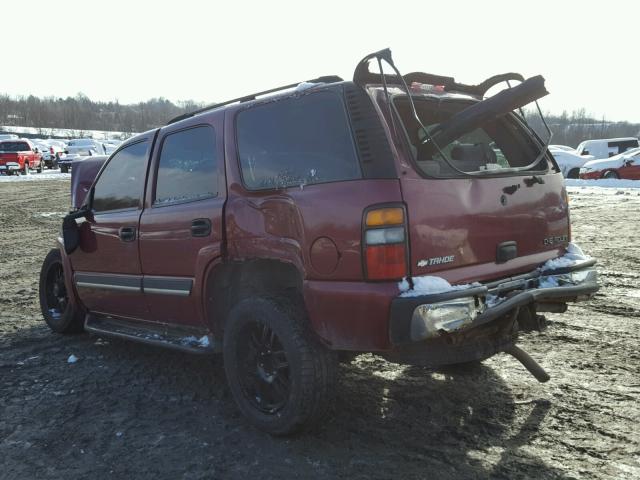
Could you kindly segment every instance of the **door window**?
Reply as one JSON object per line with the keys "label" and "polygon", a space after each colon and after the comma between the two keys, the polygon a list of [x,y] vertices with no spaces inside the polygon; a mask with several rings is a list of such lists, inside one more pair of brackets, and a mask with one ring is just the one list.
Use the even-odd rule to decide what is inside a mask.
{"label": "door window", "polygon": [[218,192],[218,180],[215,132],[210,126],[199,126],[167,135],[162,144],[157,174],[154,206],[160,206],[194,201],[217,196]]}
{"label": "door window", "polygon": [[148,145],[147,140],[123,148],[112,156],[95,184],[92,207],[95,212],[129,209],[135,209],[139,207],[145,180],[145,169]]}

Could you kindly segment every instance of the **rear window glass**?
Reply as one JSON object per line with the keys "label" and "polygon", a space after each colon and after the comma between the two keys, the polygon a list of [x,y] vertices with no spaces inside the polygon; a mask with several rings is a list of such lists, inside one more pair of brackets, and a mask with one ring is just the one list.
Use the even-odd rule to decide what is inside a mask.
{"label": "rear window glass", "polygon": [[155,199],[154,205],[162,205],[192,201],[213,197],[217,195],[216,146],[214,129],[207,126],[203,126],[181,131],[166,136],[162,144],[157,176]]}
{"label": "rear window glass", "polygon": [[0,142],[0,151],[6,152],[10,152],[29,151],[30,147],[28,143],[22,142]]}
{"label": "rear window glass", "polygon": [[92,207],[94,211],[99,212],[124,209],[138,208],[142,194],[145,180],[145,170],[148,142],[144,141],[125,147],[111,157],[101,174],[95,185]]}
{"label": "rear window glass", "polygon": [[237,120],[237,131],[238,147],[243,180],[247,188],[254,190],[261,189],[281,188],[319,183],[357,179],[362,177],[361,171],[342,98],[333,92],[324,91],[259,105],[239,113]]}
{"label": "rear window glass", "polygon": [[[509,115],[484,122],[481,127],[465,132],[446,145],[438,144],[440,152],[430,141],[426,141],[428,136],[418,124],[412,114],[408,100],[404,98],[397,98],[394,103],[406,129],[407,135],[416,159],[418,168],[426,175],[434,177],[450,177],[463,175],[450,165],[464,172],[474,172],[491,171],[499,174],[500,170],[518,167],[526,167],[536,160],[541,148],[526,131]],[[437,140],[436,133],[440,126],[458,112],[472,104],[468,102],[421,99],[416,99],[415,102],[419,117],[431,135]],[[545,158],[534,169],[539,170],[546,170],[547,166]]]}

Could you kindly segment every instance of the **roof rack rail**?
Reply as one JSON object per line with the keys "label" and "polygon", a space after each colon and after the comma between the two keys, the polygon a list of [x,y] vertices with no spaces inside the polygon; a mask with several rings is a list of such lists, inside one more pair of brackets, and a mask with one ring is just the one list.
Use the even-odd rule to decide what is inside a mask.
{"label": "roof rack rail", "polygon": [[267,90],[233,99],[220,103],[213,104],[191,112],[185,113],[175,117],[168,121],[166,125],[169,125],[204,112],[216,109],[234,103],[241,103],[254,100],[259,96],[295,87],[302,83],[334,83],[344,81],[341,77],[334,75],[327,76],[323,76],[303,82],[299,82]]}

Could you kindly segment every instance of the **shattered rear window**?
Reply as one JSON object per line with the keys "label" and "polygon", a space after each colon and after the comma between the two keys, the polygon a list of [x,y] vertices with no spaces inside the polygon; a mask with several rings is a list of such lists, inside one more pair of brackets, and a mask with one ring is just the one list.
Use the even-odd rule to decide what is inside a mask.
{"label": "shattered rear window", "polygon": [[[403,124],[419,169],[427,176],[448,178],[463,175],[454,168],[466,172],[490,172],[491,174],[512,173],[511,168],[526,167],[536,160],[541,148],[521,125],[517,123],[512,115],[506,115],[487,121],[480,127],[465,133],[446,145],[439,145],[439,150],[430,142],[425,142],[429,136],[416,121],[412,114],[407,97],[398,97],[394,102]],[[422,98],[414,98],[418,114],[426,128],[430,133],[458,112],[471,105],[469,101]],[[535,171],[548,169],[545,158],[535,167]]]}

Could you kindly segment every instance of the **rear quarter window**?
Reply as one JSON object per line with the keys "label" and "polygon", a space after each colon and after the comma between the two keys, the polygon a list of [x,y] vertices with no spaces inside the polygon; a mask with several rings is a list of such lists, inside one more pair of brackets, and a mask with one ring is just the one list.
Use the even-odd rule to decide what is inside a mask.
{"label": "rear quarter window", "polygon": [[269,189],[359,179],[362,175],[342,97],[335,92],[322,91],[257,105],[239,113],[236,122],[238,149],[243,181],[246,187],[251,190]]}

